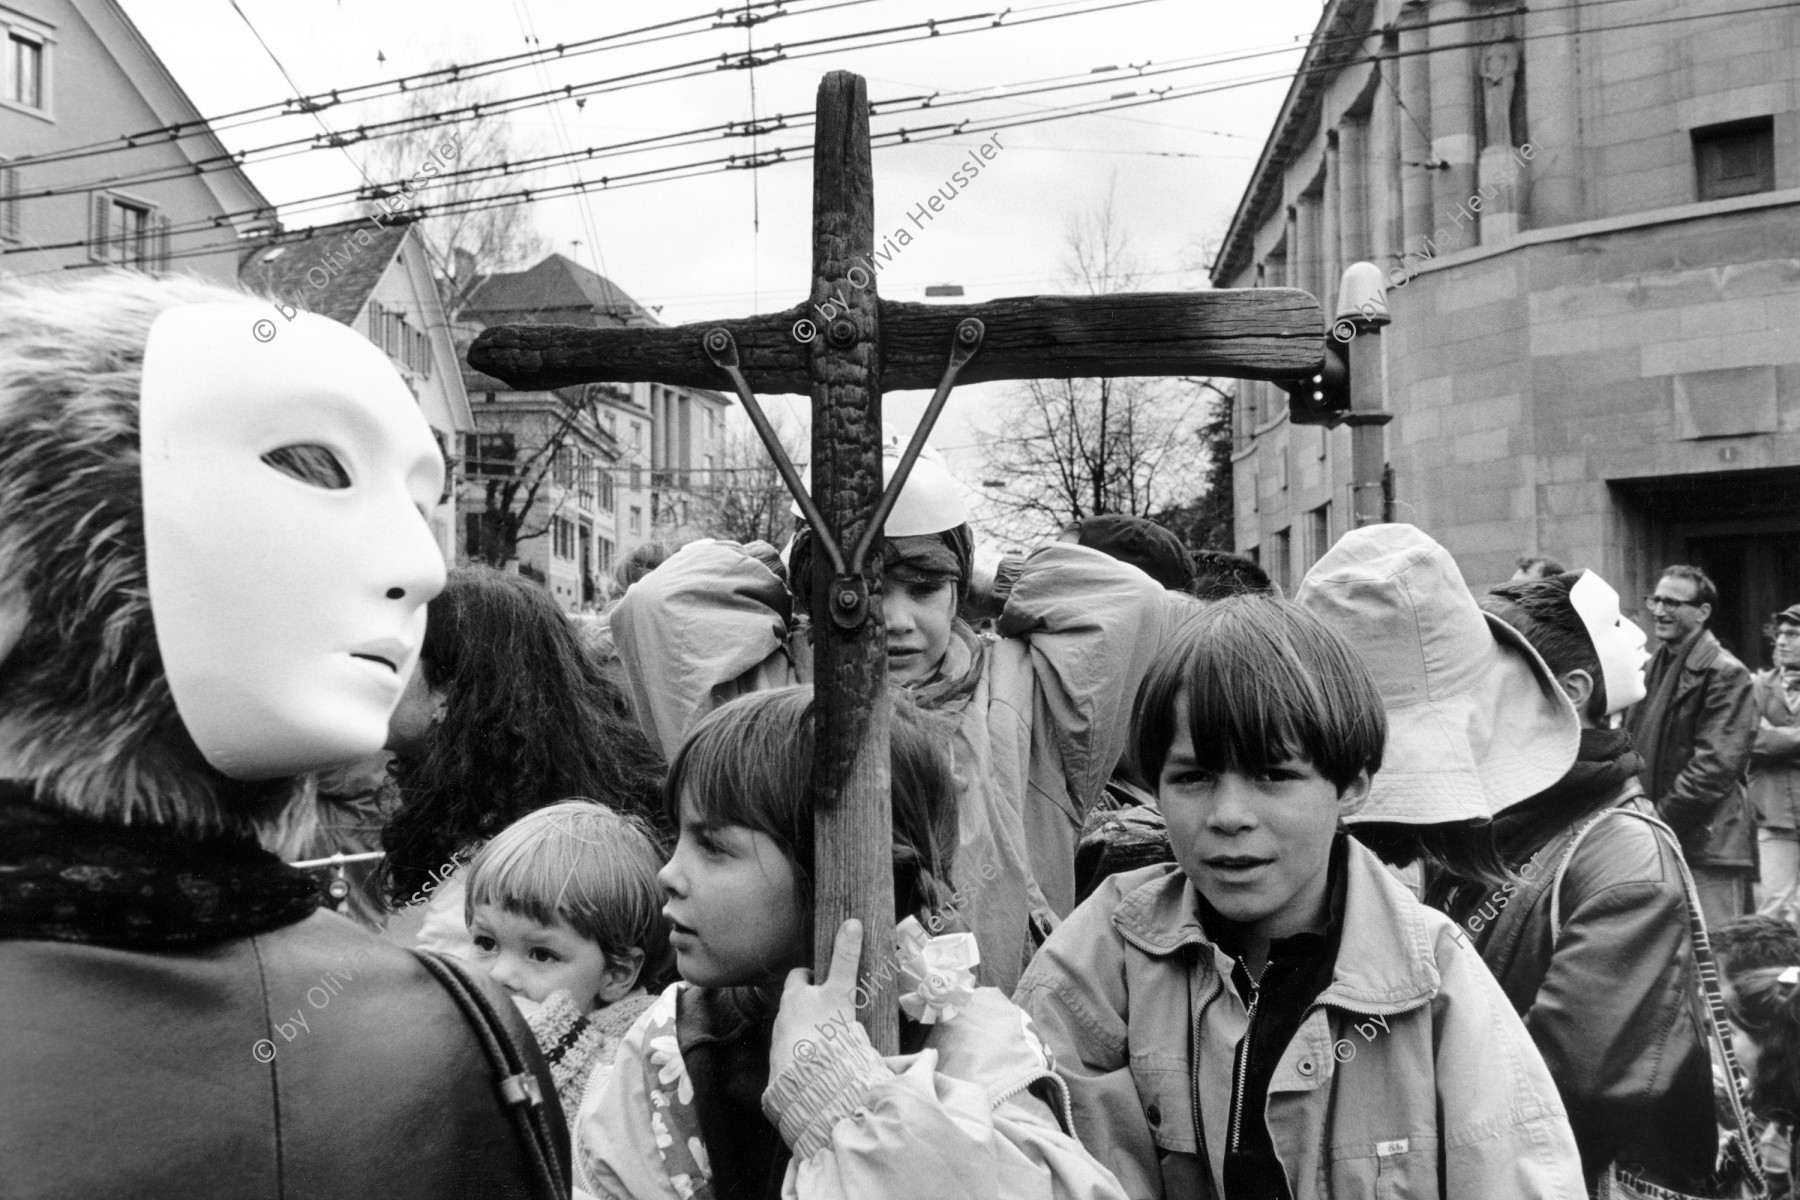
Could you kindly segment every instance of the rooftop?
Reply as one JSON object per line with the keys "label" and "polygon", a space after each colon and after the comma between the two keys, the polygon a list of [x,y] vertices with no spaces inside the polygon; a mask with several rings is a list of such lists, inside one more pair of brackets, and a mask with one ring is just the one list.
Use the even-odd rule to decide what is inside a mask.
{"label": "rooftop", "polygon": [[[246,286],[265,291],[286,302],[351,325],[404,242],[411,222],[401,214],[382,224],[368,217],[281,234],[243,253],[239,263],[239,281]],[[358,229],[368,233],[367,241],[356,238]]]}

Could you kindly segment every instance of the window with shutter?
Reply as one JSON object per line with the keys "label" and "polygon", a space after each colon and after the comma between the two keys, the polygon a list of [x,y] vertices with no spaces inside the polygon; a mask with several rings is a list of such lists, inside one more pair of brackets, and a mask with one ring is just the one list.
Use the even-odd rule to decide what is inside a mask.
{"label": "window with shutter", "polygon": [[17,241],[20,237],[17,169],[0,162],[0,240]]}
{"label": "window with shutter", "polygon": [[108,239],[110,227],[112,200],[108,194],[101,192],[90,194],[90,213],[89,256],[91,260],[101,262],[109,261]]}
{"label": "window with shutter", "polygon": [[159,215],[155,217],[154,234],[154,247],[152,257],[154,269],[161,271],[168,269],[171,255],[170,244],[170,234],[171,220],[166,216]]}

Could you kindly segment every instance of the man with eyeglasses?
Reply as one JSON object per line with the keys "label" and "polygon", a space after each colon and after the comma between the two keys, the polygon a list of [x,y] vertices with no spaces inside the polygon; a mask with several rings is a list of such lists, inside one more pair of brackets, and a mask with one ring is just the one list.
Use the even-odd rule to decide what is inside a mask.
{"label": "man with eyeglasses", "polygon": [[1705,627],[1718,598],[1715,584],[1696,566],[1668,566],[1645,602],[1659,646],[1647,668],[1647,697],[1627,714],[1626,724],[1644,760],[1642,783],[1663,818],[1676,831],[1696,882],[1704,918],[1713,927],[1748,912],[1757,863],[1745,782],[1758,725],[1750,673]]}
{"label": "man with eyeglasses", "polygon": [[1800,603],[1775,614],[1767,631],[1773,642],[1773,666],[1754,677],[1754,699],[1758,724],[1752,757],[1749,797],[1757,821],[1761,892],[1765,907],[1772,902],[1790,908],[1800,903],[1800,776]]}

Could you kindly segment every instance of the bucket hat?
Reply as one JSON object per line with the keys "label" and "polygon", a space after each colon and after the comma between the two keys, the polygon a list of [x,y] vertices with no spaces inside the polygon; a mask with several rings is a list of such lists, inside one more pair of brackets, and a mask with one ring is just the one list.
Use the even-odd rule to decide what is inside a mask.
{"label": "bucket hat", "polygon": [[1350,531],[1306,574],[1295,600],[1346,638],[1371,671],[1387,711],[1388,737],[1381,770],[1374,776],[1368,802],[1349,820],[1421,824],[1486,819],[1558,782],[1576,760],[1580,732],[1577,714],[1547,665],[1519,632],[1479,607],[1449,552],[1419,530],[1406,524],[1381,524]]}

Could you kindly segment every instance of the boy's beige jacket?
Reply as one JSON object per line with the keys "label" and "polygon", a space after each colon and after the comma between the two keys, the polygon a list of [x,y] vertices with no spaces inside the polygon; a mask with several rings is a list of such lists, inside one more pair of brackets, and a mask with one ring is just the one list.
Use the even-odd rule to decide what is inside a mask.
{"label": "boy's beige jacket", "polygon": [[[1295,1200],[1403,1197],[1448,1200],[1584,1200],[1580,1161],[1558,1093],[1534,1045],[1479,956],[1447,917],[1423,906],[1354,838],[1348,847],[1344,927],[1334,975],[1281,1057],[1268,1093],[1267,1121]],[[1232,960],[1207,940],[1195,911],[1196,893],[1178,867],[1164,864],[1114,876],[1068,918],[1039,952],[1014,997],[1030,1013],[1070,1088],[1078,1132],[1089,1151],[1115,1171],[1131,1197],[1219,1197],[1231,1098],[1233,1056],[1246,1024],[1246,1012],[1228,978]],[[1197,1152],[1195,1100],[1209,1153]]]}

